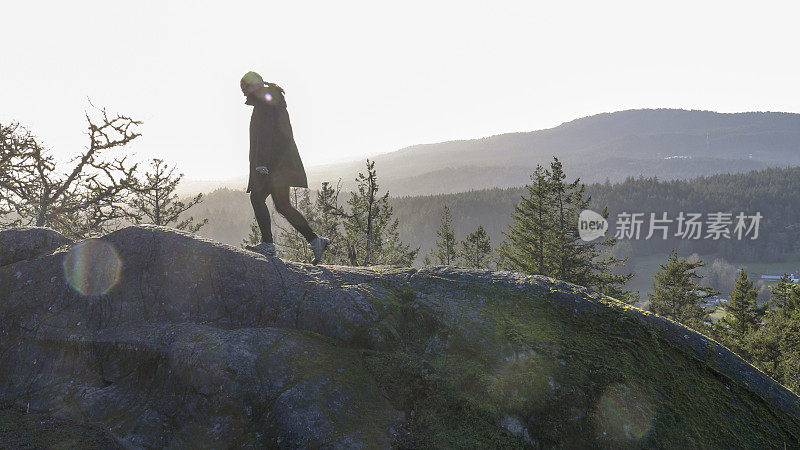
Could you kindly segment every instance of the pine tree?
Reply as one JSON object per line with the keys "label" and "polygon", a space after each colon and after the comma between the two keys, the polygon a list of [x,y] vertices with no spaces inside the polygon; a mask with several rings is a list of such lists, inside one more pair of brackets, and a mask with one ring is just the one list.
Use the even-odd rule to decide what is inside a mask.
{"label": "pine tree", "polygon": [[551,165],[549,182],[553,213],[552,238],[544,244],[551,247],[548,253],[553,263],[550,276],[563,280],[583,285],[589,285],[593,268],[591,262],[594,256],[591,251],[590,244],[582,244],[579,238],[577,229],[575,225],[580,210],[588,208],[589,200],[583,198],[585,187],[577,179],[570,183],[565,182],[566,176],[561,163],[556,159]]}
{"label": "pine tree", "polygon": [[351,212],[345,216],[344,227],[347,241],[352,245],[361,261],[361,265],[370,265],[374,263],[373,255],[376,244],[380,246],[380,226],[377,225],[376,220],[382,205],[388,198],[388,192],[383,196],[378,196],[378,187],[376,170],[374,168],[374,162],[366,161],[367,175],[359,173],[356,179],[357,184],[357,191],[352,193],[347,203]]}
{"label": "pine tree", "polygon": [[477,229],[471,233],[460,243],[459,258],[466,267],[475,268],[489,268],[492,261],[492,249],[489,236],[480,224]]}
{"label": "pine tree", "polygon": [[508,231],[502,232],[506,239],[501,244],[497,251],[501,266],[510,270],[515,270],[530,274],[550,274],[550,268],[547,264],[545,248],[546,243],[550,238],[554,224],[550,202],[550,186],[548,180],[550,173],[539,164],[531,176],[532,183],[526,186],[527,194],[515,205]]}
{"label": "pine tree", "polygon": [[[610,249],[604,257],[597,256],[595,267],[595,281],[594,288],[600,292],[606,295],[629,304],[634,304],[638,302],[639,298],[639,291],[630,290],[625,288],[626,283],[635,275],[632,273],[622,274],[616,273],[615,269],[621,269],[629,257],[615,257]],[[615,238],[609,238],[601,244],[612,248],[617,241]],[[608,213],[605,208],[601,215],[607,219]]]}
{"label": "pine tree", "polygon": [[454,264],[457,256],[456,242],[455,235],[452,225],[452,217],[448,206],[444,205],[439,228],[437,231],[437,239],[435,244],[435,248],[430,251],[431,259],[441,265],[450,265]]}
{"label": "pine tree", "polygon": [[402,242],[399,235],[399,220],[393,217],[393,210],[386,200],[381,205],[376,225],[381,237],[378,241],[381,245],[376,245],[373,257],[374,264],[384,264],[404,266],[411,266],[413,263],[419,251],[419,247],[412,250],[409,245]]}
{"label": "pine tree", "polygon": [[660,271],[654,275],[653,293],[648,293],[651,310],[658,314],[699,330],[704,329],[704,320],[705,313],[702,307],[702,301],[718,293],[708,286],[701,285],[698,280],[702,278],[696,271],[706,264],[699,260],[693,262],[683,258],[679,258],[674,248],[668,258],[667,264],[660,265]]}
{"label": "pine tree", "polygon": [[796,286],[791,280],[788,274],[784,273],[777,284],[770,289],[770,302],[776,309],[788,314],[790,312],[800,309],[800,302],[797,302],[799,296],[793,295],[795,291],[794,287]]}
{"label": "pine tree", "polygon": [[719,323],[728,342],[736,343],[737,347],[744,348],[748,334],[754,331],[758,327],[765,312],[765,308],[758,306],[757,301],[758,291],[753,282],[749,280],[744,269],[740,269],[738,278],[735,283],[728,302],[725,306],[725,316]]}
{"label": "pine tree", "polygon": [[800,373],[797,369],[800,365],[800,297],[800,285],[791,282],[785,275],[778,284],[771,289],[771,296],[769,304],[774,307],[765,313],[762,324],[756,328],[747,341],[748,360],[784,386],[796,393],[800,393]]}
{"label": "pine tree", "polygon": [[256,220],[254,218],[250,225],[250,232],[247,238],[243,239],[242,242],[241,247],[244,248],[249,245],[252,246],[258,245],[261,241],[261,236],[260,229]]}
{"label": "pine tree", "polygon": [[[638,295],[622,288],[634,274],[616,274],[614,268],[624,263],[627,258],[616,258],[610,255],[604,257],[600,248],[613,246],[617,240],[613,238],[592,242],[581,241],[578,232],[577,223],[580,212],[589,208],[590,199],[585,192],[585,186],[577,179],[568,184],[561,162],[555,157],[548,171],[539,165],[531,176],[532,184],[526,186],[527,193],[516,206],[509,229],[503,233],[506,239],[497,250],[501,267],[526,273],[544,275],[588,287],[627,302],[633,302]],[[603,214],[606,218],[608,214],[604,209]]]}
{"label": "pine tree", "polygon": [[[331,241],[323,257],[323,264],[336,264],[345,265],[349,263],[348,254],[348,249],[342,231],[341,217],[334,212],[339,209],[338,200],[339,188],[335,189],[327,182],[323,182],[315,200],[314,207],[315,211],[313,227],[322,236],[328,237]],[[332,208],[325,207],[332,204]]]}
{"label": "pine tree", "polygon": [[398,219],[393,218],[393,210],[388,201],[388,191],[382,195],[378,195],[379,189],[374,161],[366,160],[367,174],[359,173],[356,179],[357,190],[352,192],[347,202],[349,212],[328,200],[323,206],[324,210],[343,218],[344,238],[347,249],[347,259],[351,265],[372,265],[379,264],[402,265],[411,265],[419,250],[419,246],[413,250],[399,239]]}
{"label": "pine tree", "polygon": [[162,159],[154,158],[151,162],[151,171],[146,172],[143,178],[136,178],[130,189],[132,197],[128,202],[129,208],[129,219],[136,224],[147,223],[163,226],[173,226],[178,229],[196,232],[207,223],[207,219],[195,224],[193,216],[181,221],[180,217],[183,213],[202,201],[203,194],[199,194],[191,199],[186,203],[180,201],[175,191],[184,174],[175,174],[176,167],[168,167]]}

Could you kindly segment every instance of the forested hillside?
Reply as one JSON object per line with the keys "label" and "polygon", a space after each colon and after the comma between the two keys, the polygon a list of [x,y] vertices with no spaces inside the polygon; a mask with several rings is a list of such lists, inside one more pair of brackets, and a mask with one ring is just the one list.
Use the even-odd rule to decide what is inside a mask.
{"label": "forested hillside", "polygon": [[648,216],[645,225],[649,220],[649,213],[654,212],[660,217],[665,211],[672,220],[680,213],[732,213],[734,217],[741,211],[749,215],[759,212],[762,217],[758,239],[705,239],[689,240],[672,237],[668,240],[656,239],[644,240],[644,231],[641,239],[634,243],[637,254],[647,254],[667,252],[674,246],[686,253],[696,252],[701,254],[718,253],[726,257],[739,260],[768,261],[779,260],[786,255],[800,251],[800,211],[798,204],[800,189],[800,167],[782,169],[774,168],[737,175],[719,175],[697,178],[690,181],[663,181],[653,178],[629,179],[619,184],[592,185],[589,189],[593,197],[593,203],[598,208],[607,205],[612,216],[622,212],[644,212]]}
{"label": "forested hillside", "polygon": [[[797,205],[800,188],[800,168],[773,168],[741,174],[730,174],[696,178],[688,181],[662,181],[655,178],[630,178],[622,182],[593,184],[587,187],[596,211],[608,206],[612,227],[616,215],[621,212],[663,213],[667,212],[670,218],[679,212],[692,213],[730,212],[761,213],[760,236],[755,240],[689,240],[672,237],[666,241],[659,239],[644,240],[645,232],[639,240],[631,240],[632,253],[638,256],[665,252],[674,247],[683,253],[721,254],[736,260],[778,261],[800,250],[800,210]],[[479,225],[483,225],[494,246],[499,243],[510,219],[514,204],[522,196],[523,188],[481,190],[450,194],[389,198],[399,223],[401,240],[421,247],[419,260],[433,245],[443,205],[450,206],[456,238],[461,239]],[[222,189],[210,194],[190,212],[196,217],[211,219],[199,234],[236,245],[247,235],[253,215],[245,192]]]}

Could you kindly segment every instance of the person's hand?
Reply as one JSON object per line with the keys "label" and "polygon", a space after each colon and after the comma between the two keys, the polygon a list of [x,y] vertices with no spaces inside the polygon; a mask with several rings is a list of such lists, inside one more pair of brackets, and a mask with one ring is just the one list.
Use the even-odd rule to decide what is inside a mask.
{"label": "person's hand", "polygon": [[261,174],[268,175],[269,173],[269,171],[267,167],[265,166],[259,166],[255,168],[256,171]]}

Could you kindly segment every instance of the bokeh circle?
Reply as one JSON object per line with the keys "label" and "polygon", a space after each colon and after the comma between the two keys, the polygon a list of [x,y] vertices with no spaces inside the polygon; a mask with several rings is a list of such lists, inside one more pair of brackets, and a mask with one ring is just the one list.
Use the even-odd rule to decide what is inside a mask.
{"label": "bokeh circle", "polygon": [[122,263],[116,250],[113,245],[101,239],[91,238],[78,243],[71,247],[63,263],[64,275],[67,282],[76,291],[86,296],[106,294],[115,286],[119,279],[122,268]]}
{"label": "bokeh circle", "polygon": [[618,443],[630,443],[640,441],[651,429],[655,418],[653,402],[648,394],[637,384],[622,383],[610,386],[604,391],[597,405],[595,426],[599,439],[609,439]]}

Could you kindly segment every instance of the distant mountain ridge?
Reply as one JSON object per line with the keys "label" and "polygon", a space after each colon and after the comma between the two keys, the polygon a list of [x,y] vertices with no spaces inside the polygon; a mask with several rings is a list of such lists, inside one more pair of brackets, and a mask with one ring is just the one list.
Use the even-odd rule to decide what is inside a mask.
{"label": "distant mountain ridge", "polygon": [[[548,163],[555,155],[563,162],[568,173],[587,183],[623,180],[629,176],[657,177],[664,180],[686,179],[723,173],[741,173],[773,167],[800,165],[800,114],[780,112],[721,113],[710,111],[674,109],[639,109],[598,114],[569,121],[553,128],[534,131],[507,133],[482,138],[415,145],[369,158],[375,161],[381,188],[388,189],[392,197],[457,193],[472,190],[523,186],[537,164]],[[357,173],[364,170],[364,160],[306,167],[310,186],[317,190],[325,180],[336,184],[341,178],[343,190],[353,190]],[[179,190],[185,195],[202,191],[207,192],[219,187],[245,189],[246,178],[223,182],[186,181]]]}
{"label": "distant mountain ridge", "polygon": [[[709,111],[670,109],[641,109],[599,114],[570,121],[553,128],[528,132],[508,133],[477,139],[415,145],[374,157],[382,185],[390,190],[393,196],[450,193],[482,188],[522,186],[526,183],[531,170],[538,164],[547,162],[555,155],[563,161],[568,171],[586,182],[619,181],[628,176],[658,176],[665,179],[686,178],[719,173],[740,173],[772,166],[800,165],[800,114],[776,112],[720,113]],[[355,174],[362,169],[363,161],[308,168],[311,187],[316,188],[322,181],[335,181],[341,178],[345,189],[351,188]]]}

